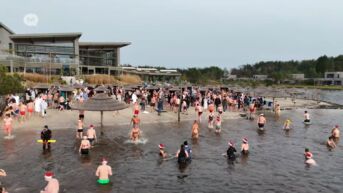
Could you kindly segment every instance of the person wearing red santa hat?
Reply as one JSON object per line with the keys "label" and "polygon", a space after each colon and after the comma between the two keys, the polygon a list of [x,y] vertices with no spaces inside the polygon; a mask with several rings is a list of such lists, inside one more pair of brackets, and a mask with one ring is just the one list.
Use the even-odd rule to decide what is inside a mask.
{"label": "person wearing red santa hat", "polygon": [[58,193],[59,191],[59,183],[57,179],[53,178],[54,174],[53,172],[47,171],[44,176],[46,181],[48,182],[47,186],[43,189],[45,190],[40,191],[40,193]]}
{"label": "person wearing red santa hat", "polygon": [[316,163],[314,159],[313,160],[313,155],[309,150],[307,147],[305,150],[304,157],[305,155],[305,163],[309,165],[316,165]]}
{"label": "person wearing red santa hat", "polygon": [[159,144],[159,149],[160,149],[159,153],[160,157],[165,158],[169,155],[164,151],[165,145],[163,144]]}
{"label": "person wearing red santa hat", "polygon": [[98,181],[96,181],[100,184],[104,184],[103,185],[110,183],[109,176],[112,176],[112,168],[106,164],[108,163],[106,159],[104,157],[102,160],[102,165],[98,166],[96,173],[96,176],[99,177]]}

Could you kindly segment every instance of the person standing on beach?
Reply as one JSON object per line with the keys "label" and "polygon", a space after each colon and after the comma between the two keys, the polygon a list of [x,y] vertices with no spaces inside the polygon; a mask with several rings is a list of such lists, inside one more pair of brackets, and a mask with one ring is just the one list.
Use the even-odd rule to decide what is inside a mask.
{"label": "person standing on beach", "polygon": [[99,178],[97,182],[100,184],[108,184],[110,182],[109,177],[110,176],[112,176],[112,168],[106,164],[108,163],[106,159],[104,157],[102,160],[102,165],[98,166],[98,167],[95,174]]}
{"label": "person standing on beach", "polygon": [[45,179],[48,183],[46,187],[45,186],[44,190],[40,191],[40,193],[59,193],[59,183],[57,179],[53,178],[53,175],[55,175],[51,172],[46,172],[44,178],[45,176]]}
{"label": "person standing on beach", "polygon": [[20,121],[23,122],[26,120],[26,114],[27,106],[22,102],[21,101],[19,105],[20,117]]}

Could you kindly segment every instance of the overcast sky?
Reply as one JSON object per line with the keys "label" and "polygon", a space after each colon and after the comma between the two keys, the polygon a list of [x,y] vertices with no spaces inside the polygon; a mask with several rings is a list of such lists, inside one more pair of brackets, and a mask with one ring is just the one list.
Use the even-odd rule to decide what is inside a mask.
{"label": "overcast sky", "polygon": [[[12,29],[15,33],[76,32],[82,32],[81,41],[123,41],[132,42],[132,46],[124,47],[121,51],[121,64],[150,65],[171,67],[201,67],[213,65],[230,68],[263,60],[296,60],[316,58],[321,55],[335,56],[343,53],[343,0],[0,0],[1,7],[0,16],[0,21]],[[25,25],[22,18],[29,13],[35,13],[39,19],[38,25],[34,27]]]}

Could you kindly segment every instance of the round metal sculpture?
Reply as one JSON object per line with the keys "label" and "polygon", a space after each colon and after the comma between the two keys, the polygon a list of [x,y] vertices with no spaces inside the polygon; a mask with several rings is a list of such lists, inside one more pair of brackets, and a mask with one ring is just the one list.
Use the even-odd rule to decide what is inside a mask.
{"label": "round metal sculpture", "polygon": [[130,106],[122,102],[120,102],[110,97],[109,97],[107,93],[96,93],[94,96],[83,102],[82,103],[78,102],[71,104],[71,108],[74,110],[94,111],[100,111],[101,115],[101,129],[103,126],[103,112],[106,111],[116,111],[128,108]]}

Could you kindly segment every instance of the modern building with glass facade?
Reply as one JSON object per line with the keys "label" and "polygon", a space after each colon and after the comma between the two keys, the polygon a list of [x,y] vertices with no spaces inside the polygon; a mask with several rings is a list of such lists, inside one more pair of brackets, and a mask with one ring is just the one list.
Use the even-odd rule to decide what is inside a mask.
{"label": "modern building with glass facade", "polygon": [[120,62],[120,48],[121,48],[131,44],[128,42],[80,42],[79,40],[82,35],[81,33],[48,33],[26,34],[16,34],[3,24],[0,22],[0,58],[1,64],[7,66],[11,72],[22,72],[45,73],[68,75],[93,74],[115,74],[119,70]]}

